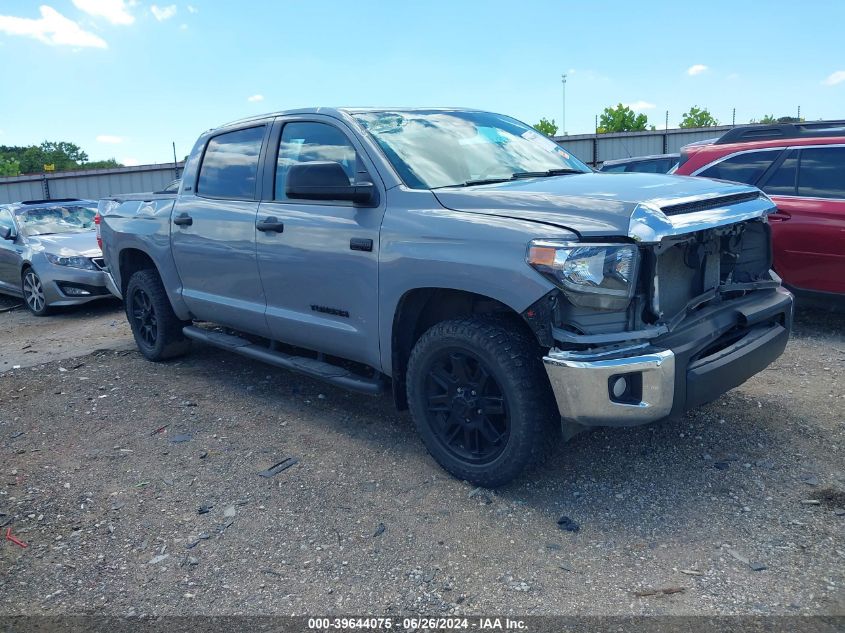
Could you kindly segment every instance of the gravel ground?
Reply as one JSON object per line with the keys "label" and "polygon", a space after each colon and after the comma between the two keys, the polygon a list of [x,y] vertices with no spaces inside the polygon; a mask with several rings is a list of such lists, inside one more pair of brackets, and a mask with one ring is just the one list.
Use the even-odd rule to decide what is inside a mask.
{"label": "gravel ground", "polygon": [[[793,341],[774,366],[716,402],[677,419],[634,429],[596,430],[561,446],[547,463],[502,490],[478,490],[443,473],[426,453],[407,415],[394,412],[390,400],[349,394],[309,379],[202,347],[178,362],[151,364],[130,350],[110,350],[0,373],[0,518],[28,548],[4,539],[0,548],[0,612],[7,614],[447,614],[845,614],[845,316],[799,311]],[[0,315],[5,355],[10,337],[26,337],[28,320],[9,313]],[[287,457],[299,462],[269,479],[257,474]],[[92,319],[121,319],[104,309]],[[560,517],[568,517],[574,532],[559,528]],[[115,327],[118,344],[126,337]]]}
{"label": "gravel ground", "polygon": [[80,306],[62,310],[45,317],[35,317],[23,306],[23,300],[0,294],[0,340],[4,341],[0,347],[0,373],[16,368],[24,368],[51,361],[76,357],[100,349],[134,349],[134,342],[120,302],[115,299],[103,299]]}

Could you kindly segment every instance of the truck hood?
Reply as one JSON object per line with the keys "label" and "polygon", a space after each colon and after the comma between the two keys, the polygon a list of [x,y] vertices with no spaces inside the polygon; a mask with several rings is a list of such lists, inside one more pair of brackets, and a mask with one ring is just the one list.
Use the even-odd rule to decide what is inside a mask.
{"label": "truck hood", "polygon": [[628,173],[587,173],[543,178],[523,179],[492,184],[438,189],[432,191],[443,206],[453,210],[516,218],[560,226],[587,237],[612,236],[628,236],[633,211],[642,204],[658,209],[701,202],[739,194],[752,194],[757,191],[754,187],[702,178],[656,174]]}
{"label": "truck hood", "polygon": [[61,256],[75,256],[98,257],[102,255],[96,240],[96,230],[75,233],[51,234],[26,237],[27,244],[35,251],[41,251]]}

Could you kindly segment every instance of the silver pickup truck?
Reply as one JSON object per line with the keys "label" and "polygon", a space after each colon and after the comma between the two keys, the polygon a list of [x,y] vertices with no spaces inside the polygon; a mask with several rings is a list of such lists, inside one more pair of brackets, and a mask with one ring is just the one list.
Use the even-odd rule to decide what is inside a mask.
{"label": "silver pickup truck", "polygon": [[462,109],[314,109],[282,112],[235,122],[202,134],[187,161],[178,193],[101,200],[102,240],[113,292],[122,296],[139,351],[150,360],[160,361],[185,353],[194,340],[372,395],[390,389],[398,407],[408,409],[431,455],[452,475],[486,487],[511,480],[557,438],[588,426],[623,426],[647,423],[708,402],[766,367],[785,350],[792,320],[792,298],[771,270],[769,214],[775,205],[756,188],[717,181],[660,175],[596,173],[534,129],[507,116]]}

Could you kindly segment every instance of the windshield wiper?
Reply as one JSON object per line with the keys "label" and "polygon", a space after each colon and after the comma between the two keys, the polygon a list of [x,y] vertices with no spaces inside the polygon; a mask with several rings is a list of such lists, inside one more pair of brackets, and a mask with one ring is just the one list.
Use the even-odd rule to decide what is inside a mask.
{"label": "windshield wiper", "polygon": [[544,171],[522,172],[517,172],[512,175],[512,179],[540,177],[546,177],[570,174],[578,174],[587,173],[580,170],[568,168],[557,168]]}
{"label": "windshield wiper", "polygon": [[462,183],[458,183],[431,188],[433,189],[437,189],[453,187],[465,187],[478,185],[491,184],[506,182],[513,180],[513,177],[500,177],[498,178],[490,178],[469,180]]}
{"label": "windshield wiper", "polygon": [[580,170],[568,168],[558,168],[544,171],[520,172],[515,172],[509,177],[486,178],[469,180],[462,183],[458,183],[434,188],[435,189],[454,187],[465,187],[479,185],[492,184],[513,181],[518,179],[540,177],[546,177],[570,174],[578,174],[587,173]]}

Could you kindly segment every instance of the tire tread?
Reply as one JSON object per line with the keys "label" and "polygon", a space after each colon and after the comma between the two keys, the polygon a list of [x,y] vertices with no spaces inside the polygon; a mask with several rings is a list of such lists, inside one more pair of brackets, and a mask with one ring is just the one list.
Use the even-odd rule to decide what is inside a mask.
{"label": "tire tread", "polygon": [[[183,335],[182,328],[189,323],[179,319],[173,310],[165,289],[157,271],[149,269],[145,269],[136,272],[132,275],[127,285],[125,296],[125,311],[138,346],[139,350],[147,359],[156,362],[170,359],[186,354],[190,348],[192,342]],[[148,294],[155,310],[158,329],[158,336],[161,342],[152,350],[141,345],[135,333],[134,325],[130,313],[130,298],[135,287],[140,287]]]}

